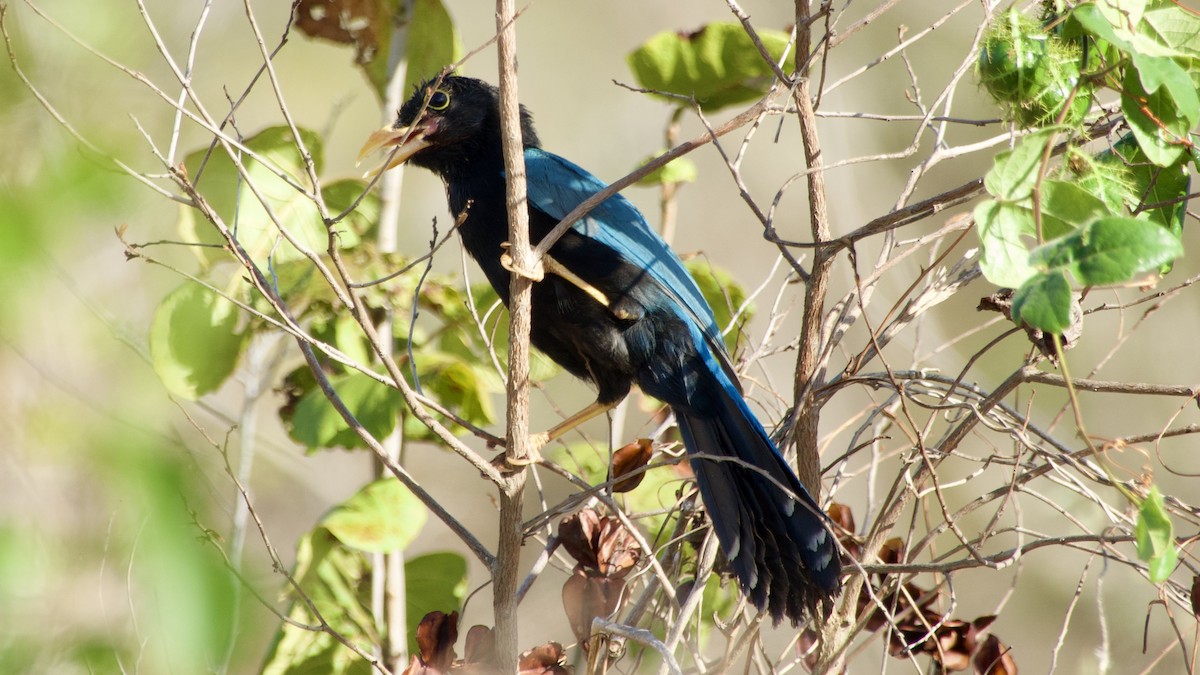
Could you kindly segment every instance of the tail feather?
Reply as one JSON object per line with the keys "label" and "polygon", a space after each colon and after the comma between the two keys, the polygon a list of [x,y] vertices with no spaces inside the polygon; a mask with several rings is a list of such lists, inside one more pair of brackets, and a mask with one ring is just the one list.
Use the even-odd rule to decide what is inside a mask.
{"label": "tail feather", "polygon": [[791,470],[739,394],[727,387],[718,387],[722,393],[713,410],[697,411],[674,410],[706,508],[726,557],[730,560],[742,590],[758,609],[765,609],[777,623],[785,616],[795,625],[807,611],[836,594],[839,586],[840,563],[836,544],[820,509]]}

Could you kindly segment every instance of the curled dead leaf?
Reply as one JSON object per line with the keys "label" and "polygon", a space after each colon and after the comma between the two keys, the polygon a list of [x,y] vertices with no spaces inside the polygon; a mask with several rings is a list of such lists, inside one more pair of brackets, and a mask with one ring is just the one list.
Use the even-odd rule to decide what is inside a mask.
{"label": "curled dead leaf", "polygon": [[[1069,324],[1066,330],[1059,336],[1064,350],[1073,348],[1078,342],[1082,333],[1083,312],[1079,300],[1079,295],[1072,292]],[[1014,289],[1003,288],[992,294],[981,298],[977,307],[977,311],[991,311],[1000,313],[1011,321]],[[1053,362],[1058,362],[1053,337],[1039,329],[1023,324],[1021,326],[1026,332],[1029,340],[1041,353]]]}
{"label": "curled dead leaf", "polygon": [[412,656],[409,666],[404,670],[404,675],[437,675],[450,669],[455,659],[454,644],[457,639],[457,630],[458,612],[453,612],[448,615],[439,611],[431,611],[424,616],[417,627],[416,638],[419,653]]}
{"label": "curled dead leaf", "polygon": [[565,663],[565,653],[562,645],[556,642],[548,642],[525,652],[519,657],[518,666],[518,675],[566,675],[571,672]]}
{"label": "curled dead leaf", "polygon": [[1200,619],[1200,575],[1194,575],[1193,578],[1190,594],[1191,607],[1194,617]]}
{"label": "curled dead leaf", "polygon": [[561,545],[578,563],[580,567],[606,577],[625,577],[641,559],[641,548],[619,519],[609,516],[601,517],[592,509],[584,509],[578,513],[563,519],[559,527],[559,537]]}
{"label": "curled dead leaf", "polygon": [[362,64],[370,62],[377,50],[379,39],[376,33],[376,28],[381,19],[386,23],[387,17],[380,17],[380,9],[383,5],[375,0],[299,0],[295,7],[295,25],[308,36],[344,44],[353,44],[356,49],[356,63]]}
{"label": "curled dead leaf", "polygon": [[631,491],[640,485],[645,475],[643,468],[648,464],[653,454],[652,442],[648,439],[640,439],[624,446],[613,453],[612,462],[613,478],[615,482],[612,489],[616,493],[623,493]]}
{"label": "curled dead leaf", "polygon": [[482,625],[475,625],[470,628],[466,636],[464,646],[464,663],[469,664],[491,664],[495,662],[494,630]]}
{"label": "curled dead leaf", "polygon": [[1018,670],[1011,649],[1005,645],[994,635],[988,635],[976,653],[973,661],[976,675],[1018,675]]}
{"label": "curled dead leaf", "polygon": [[571,628],[579,642],[586,648],[592,622],[597,617],[609,617],[616,611],[621,602],[626,583],[623,578],[608,578],[590,574],[578,565],[574,572],[563,585],[562,594],[564,610]]}
{"label": "curled dead leaf", "polygon": [[862,544],[855,535],[856,525],[852,510],[849,506],[836,502],[832,502],[827,510],[827,514],[835,526],[835,531],[843,552],[843,566],[850,566],[851,560],[859,560],[862,556]]}

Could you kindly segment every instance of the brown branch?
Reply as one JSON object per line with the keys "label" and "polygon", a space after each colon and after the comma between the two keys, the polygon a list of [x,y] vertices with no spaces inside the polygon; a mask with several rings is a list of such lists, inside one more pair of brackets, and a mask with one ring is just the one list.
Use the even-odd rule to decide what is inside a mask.
{"label": "brown branch", "polygon": [[[497,554],[492,570],[495,652],[497,664],[503,672],[515,672],[519,650],[517,610],[522,534],[521,521],[526,472],[518,463],[528,461],[539,449],[532,446],[528,431],[531,304],[532,278],[514,272],[510,277],[509,375],[507,385],[507,441],[505,458],[517,469],[499,483],[499,516]],[[537,260],[530,251],[525,169],[518,94],[515,10],[514,0],[496,0],[496,12],[501,126],[506,184],[506,198],[509,221],[509,251],[516,269],[534,269]]]}
{"label": "brown branch", "polygon": [[[820,352],[821,324],[835,250],[819,246],[814,252],[813,262],[806,288],[802,313],[802,325],[794,381],[795,414],[792,431],[797,450],[797,474],[813,496],[820,499],[820,464],[817,452],[820,404],[811,396]],[[797,30],[795,59],[797,80],[793,92],[806,160],[810,227],[814,244],[820,244],[830,239],[829,213],[822,167],[824,162],[815,113],[804,67],[810,50],[811,36],[806,26],[810,17],[807,0],[796,0],[795,11]]]}

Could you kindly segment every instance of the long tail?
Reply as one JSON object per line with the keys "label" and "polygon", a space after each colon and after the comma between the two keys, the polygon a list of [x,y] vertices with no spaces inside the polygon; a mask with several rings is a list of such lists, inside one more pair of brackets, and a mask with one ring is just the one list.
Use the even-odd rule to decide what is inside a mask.
{"label": "long tail", "polygon": [[800,621],[805,610],[838,593],[840,566],[837,545],[818,506],[799,481],[732,384],[723,382],[709,390],[714,396],[712,408],[702,412],[674,410],[706,508],[726,557],[730,560],[742,590],[760,610],[765,608],[776,623],[786,616],[794,625]]}

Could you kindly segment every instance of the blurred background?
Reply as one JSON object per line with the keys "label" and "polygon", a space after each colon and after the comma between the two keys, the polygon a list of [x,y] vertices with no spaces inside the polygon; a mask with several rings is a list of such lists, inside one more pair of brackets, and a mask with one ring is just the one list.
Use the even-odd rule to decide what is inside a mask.
{"label": "blurred background", "polygon": [[[238,378],[196,403],[170,397],[149,364],[147,337],[154,308],[182,279],[173,270],[126,259],[123,241],[178,240],[179,206],[115,169],[111,156],[141,172],[162,173],[139,128],[155,140],[169,137],[175,111],[129,73],[149,79],[173,98],[180,94],[134,2],[61,0],[39,4],[54,24],[21,2],[7,2],[5,25],[19,67],[73,129],[100,151],[87,150],[36,99],[11,67],[0,68],[0,402],[0,672],[206,672],[218,666],[196,657],[236,629],[230,673],[257,669],[278,624],[251,592],[235,600],[205,538],[227,537],[236,497],[220,448],[235,449],[245,381]],[[624,57],[653,34],[734,19],[722,2],[570,2],[539,0],[518,21],[520,91],[546,147],[613,181],[661,149],[670,110],[662,103],[618,85],[634,83]],[[1137,672],[1183,672],[1172,630],[1149,581],[1097,559],[1054,552],[1025,565],[1017,578],[979,570],[956,576],[956,598],[965,619],[1005,608],[996,627],[1027,672]],[[832,82],[866,65],[909,35],[939,22],[934,36],[827,94],[820,109],[911,116],[909,67],[934,96],[962,64],[983,16],[977,2],[955,13],[945,3],[903,2],[838,49],[825,74]],[[251,489],[265,534],[289,565],[297,538],[372,477],[371,459],[363,452],[305,452],[288,438],[273,415],[283,400],[273,393],[263,399]],[[738,193],[719,154],[710,146],[692,155],[700,178],[680,191],[676,250],[702,253],[749,289],[768,286],[763,303],[780,297],[780,336],[798,334],[800,292],[771,270],[777,255]],[[353,160],[366,135],[390,118],[344,48],[293,33],[274,63],[292,116],[324,136],[325,177],[359,176]],[[1200,312],[1185,297],[1125,335],[1139,315],[1104,315],[1089,326],[1071,367],[1083,374],[1108,357],[1116,335],[1127,336],[1101,375],[1105,379],[1182,384],[1200,381]],[[214,3],[196,55],[196,91],[215,104],[242,92],[261,60],[241,3]],[[835,235],[847,232],[892,209],[912,170],[931,151],[930,136],[912,156],[846,166],[827,173]],[[408,467],[454,514],[484,529],[494,520],[493,494],[462,462],[431,446],[410,450]],[[804,165],[798,130],[792,118],[769,118],[742,167],[750,194],[768,204],[784,181]],[[891,366],[903,368],[991,317],[973,311],[979,298],[995,290],[979,279],[888,349]],[[1085,399],[1091,434],[1117,435],[1197,422],[1194,401]],[[918,133],[914,123],[824,118],[825,163],[903,151]],[[441,183],[423,171],[406,171],[400,249],[414,256],[426,250],[432,218],[448,222]],[[1200,460],[1193,441],[1164,441],[1157,457],[1123,454],[1116,461],[1134,474],[1147,464],[1168,464],[1177,475],[1158,474],[1163,491],[1194,492]],[[521,615],[528,641],[574,641],[561,615],[558,584],[537,585]],[[170,53],[182,59],[202,4],[152,0],[145,5]],[[993,152],[980,152],[940,165],[917,186],[915,201],[984,174]],[[494,35],[494,9],[488,1],[446,0],[466,49],[473,49]],[[988,353],[966,379],[993,386],[1021,361],[1028,345],[1011,339]],[[283,587],[256,535],[246,543],[245,580],[273,603]],[[920,365],[955,376],[970,356],[1004,329],[998,327],[955,343]],[[800,181],[780,201],[778,223],[783,239],[808,240],[807,206]],[[238,126],[248,132],[281,122],[271,89],[259,85],[238,112]],[[955,115],[979,120],[998,117],[968,73],[955,93]],[[252,5],[268,43],[274,45],[288,20],[288,2],[258,2]],[[794,354],[786,349],[764,361],[754,376],[788,393]],[[786,29],[793,19],[786,3],[745,1],[755,26]],[[567,411],[592,400],[591,389],[562,376],[550,384],[554,404]],[[409,551],[419,553],[462,547],[433,519]],[[894,287],[880,286],[876,322],[928,259],[906,261]],[[464,66],[463,73],[495,82],[495,52],[487,47]],[[1045,507],[1057,524],[1040,526],[1036,507],[1023,514],[1031,531],[1057,532],[1071,503]],[[192,273],[196,257],[183,247],[160,246],[155,256]],[[1002,126],[954,128],[955,146],[996,137]],[[464,269],[454,241],[437,255],[434,269],[454,275]],[[656,222],[658,191],[633,187],[624,192]],[[829,435],[839,430],[839,410],[857,411],[861,400],[836,400],[824,413]],[[184,122],[179,154],[207,145],[208,133]],[[464,624],[490,623],[490,602],[476,598]],[[1053,413],[1063,401],[1053,390],[1025,403]],[[852,483],[836,498],[863,511],[864,492]],[[786,402],[758,400],[765,420],[779,420]],[[555,419],[542,396],[535,399],[534,427]],[[848,266],[841,266],[831,298],[854,286]],[[1196,274],[1194,255],[1179,264],[1168,284]],[[704,133],[695,115],[684,115],[682,139]],[[936,216],[901,238],[932,232],[945,221]],[[473,589],[487,577],[472,559],[468,584]],[[1189,253],[1200,244],[1191,221],[1184,229]],[[875,258],[870,244],[858,252],[863,273]],[[881,656],[856,662],[872,671],[887,668]],[[1100,523],[1087,502],[1074,519]],[[1184,618],[1177,629],[1189,636],[1196,622]],[[875,7],[870,3],[845,15],[857,19]],[[130,70],[115,68],[79,42]],[[825,462],[847,449],[834,443]],[[629,421],[631,435],[650,423]]]}

